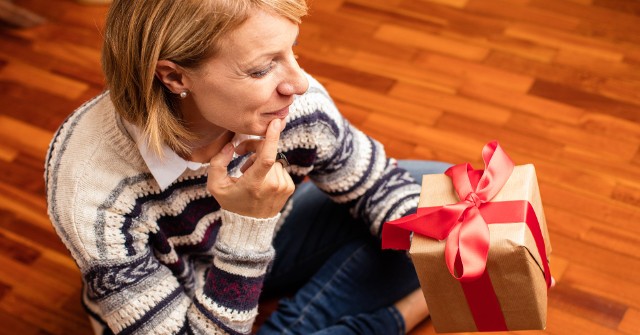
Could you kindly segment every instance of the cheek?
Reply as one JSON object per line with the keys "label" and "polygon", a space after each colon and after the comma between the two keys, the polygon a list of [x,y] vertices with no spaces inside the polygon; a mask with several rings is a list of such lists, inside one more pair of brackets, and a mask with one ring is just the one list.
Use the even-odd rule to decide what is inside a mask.
{"label": "cheek", "polygon": [[246,89],[238,95],[236,102],[240,102],[244,106],[245,106],[244,110],[262,111],[266,108],[272,107],[270,105],[275,96],[275,89],[270,86],[272,85],[252,85],[252,87]]}

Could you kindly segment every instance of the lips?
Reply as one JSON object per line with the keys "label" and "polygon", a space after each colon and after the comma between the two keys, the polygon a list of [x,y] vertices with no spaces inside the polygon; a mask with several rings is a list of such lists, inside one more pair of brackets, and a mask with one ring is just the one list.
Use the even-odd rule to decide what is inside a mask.
{"label": "lips", "polygon": [[289,106],[287,106],[279,110],[269,113],[268,114],[268,115],[272,115],[278,118],[284,119],[289,113]]}

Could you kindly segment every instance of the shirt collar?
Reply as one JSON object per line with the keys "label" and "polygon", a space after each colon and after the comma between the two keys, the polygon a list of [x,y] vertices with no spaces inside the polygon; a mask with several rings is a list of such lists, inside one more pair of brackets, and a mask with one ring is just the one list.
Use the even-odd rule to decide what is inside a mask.
{"label": "shirt collar", "polygon": [[[170,185],[176,181],[187,169],[195,171],[204,167],[208,167],[210,163],[202,163],[189,161],[184,159],[163,143],[162,148],[163,158],[159,157],[156,153],[151,150],[148,144],[148,140],[143,136],[141,130],[135,125],[123,119],[122,120],[125,128],[136,144],[143,159],[151,173],[163,191]],[[255,136],[241,134],[236,134],[232,140],[234,146],[243,141],[250,138],[259,138]]]}

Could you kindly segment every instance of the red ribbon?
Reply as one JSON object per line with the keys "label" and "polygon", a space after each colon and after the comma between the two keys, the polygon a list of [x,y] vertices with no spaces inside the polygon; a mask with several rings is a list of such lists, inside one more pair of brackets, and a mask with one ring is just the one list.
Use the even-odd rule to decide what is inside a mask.
{"label": "red ribbon", "polygon": [[489,234],[488,223],[526,222],[533,236],[542,261],[547,288],[552,284],[541,228],[531,204],[526,201],[489,202],[502,188],[512,173],[514,166],[512,161],[499,145],[497,141],[492,141],[483,148],[482,154],[485,165],[485,170],[474,170],[469,163],[453,166],[444,173],[451,178],[460,202],[446,206],[418,208],[417,213],[384,224],[382,235],[382,248],[409,250],[411,232],[440,240],[447,239],[445,246],[445,260],[450,273],[461,282],[466,298],[479,331],[489,331],[508,330],[486,268],[489,245]]}

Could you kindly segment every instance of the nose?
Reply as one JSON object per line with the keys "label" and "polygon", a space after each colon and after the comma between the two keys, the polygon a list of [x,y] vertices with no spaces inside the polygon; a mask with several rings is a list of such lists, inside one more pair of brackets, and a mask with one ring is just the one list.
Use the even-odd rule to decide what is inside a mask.
{"label": "nose", "polygon": [[305,93],[309,87],[309,83],[307,78],[304,72],[300,67],[294,56],[292,54],[287,63],[286,69],[286,73],[283,80],[278,86],[278,91],[281,95],[290,96],[295,94],[299,95]]}

